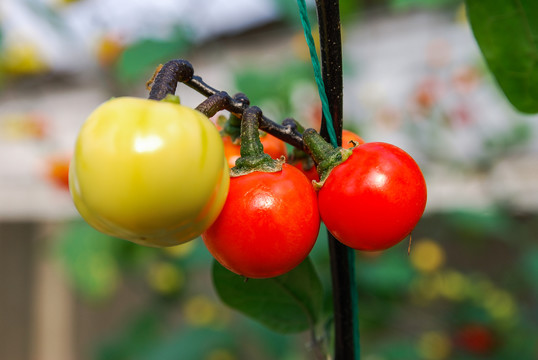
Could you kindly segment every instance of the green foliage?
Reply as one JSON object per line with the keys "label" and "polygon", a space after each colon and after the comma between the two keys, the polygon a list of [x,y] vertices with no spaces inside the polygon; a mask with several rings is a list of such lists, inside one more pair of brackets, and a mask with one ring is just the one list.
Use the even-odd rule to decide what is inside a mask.
{"label": "green foliage", "polygon": [[[291,94],[298,84],[310,83],[314,86],[312,66],[309,63],[297,61],[292,61],[280,66],[262,70],[258,67],[254,68],[245,68],[238,71],[235,78],[236,88],[241,92],[248,94],[251,104],[261,105],[265,103],[273,106],[278,113],[269,115],[280,118],[291,114],[293,110]],[[272,107],[270,106],[264,106],[264,110]]]}
{"label": "green foliage", "polygon": [[513,1],[495,0],[467,0],[467,13],[475,37],[482,53],[489,68],[508,99],[517,110],[526,113],[538,113],[538,70],[535,65],[538,57],[538,25],[534,20],[538,14],[538,2],[531,0],[517,0]]}
{"label": "green foliage", "polygon": [[460,3],[460,0],[391,0],[391,6],[397,10],[401,10],[411,8],[432,8],[436,7],[449,5],[456,4]]}
{"label": "green foliage", "polygon": [[113,293],[116,288],[119,276],[119,268],[114,255],[114,249],[118,244],[118,240],[103,234],[94,229],[81,220],[70,224],[63,235],[59,242],[58,250],[63,261],[71,281],[80,293],[91,299],[98,300],[104,299]]}
{"label": "green foliage", "polygon": [[178,27],[173,34],[166,39],[161,40],[153,39],[145,39],[141,40],[127,48],[122,54],[116,66],[116,73],[119,80],[125,83],[138,81],[145,77],[149,79],[151,72],[155,68],[156,64],[163,63],[175,58],[181,58],[181,54],[188,50],[192,46],[190,34],[188,30],[182,27]]}
{"label": "green foliage", "polygon": [[210,358],[212,353],[225,351],[231,353],[230,349],[235,349],[234,336],[228,332],[213,329],[203,328],[192,328],[187,330],[183,330],[163,340],[149,352],[129,359],[142,360],[175,360],[179,359],[186,360],[193,360],[206,359]]}
{"label": "green foliage", "polygon": [[485,240],[489,237],[493,236],[500,237],[513,234],[512,222],[510,218],[503,210],[492,208],[492,209],[482,211],[464,210],[466,209],[452,211],[446,214],[445,219],[451,232],[460,238],[464,238],[470,240]]}
{"label": "green foliage", "polygon": [[496,136],[485,139],[485,146],[488,151],[488,156],[493,157],[499,154],[505,153],[514,148],[516,148],[529,143],[532,139],[532,129],[529,124],[516,120],[513,127],[507,131]]}
{"label": "green foliage", "polygon": [[288,273],[278,277],[267,279],[246,279],[229,271],[215,261],[213,267],[213,275],[214,285],[219,296],[225,304],[259,321],[274,331],[285,333],[301,332],[315,326],[319,319],[322,306],[323,291],[321,282],[310,260],[308,259]]}
{"label": "green foliage", "polygon": [[538,246],[535,246],[527,251],[523,256],[522,260],[520,263],[522,276],[527,280],[527,284],[529,284],[531,289],[534,293],[537,299],[538,297]]}
{"label": "green foliage", "polygon": [[161,327],[162,319],[158,312],[150,311],[138,313],[134,318],[130,320],[124,331],[116,334],[105,341],[99,348],[96,354],[96,360],[118,360],[137,359],[142,354],[151,349],[154,342],[157,342],[162,335]]}
{"label": "green foliage", "polygon": [[356,275],[359,288],[368,288],[371,294],[375,294],[376,296],[394,299],[405,294],[415,274],[413,270],[410,266],[407,258],[402,256],[402,247],[398,246],[396,248],[386,251],[381,257],[367,261],[361,261],[358,265],[358,270]]}

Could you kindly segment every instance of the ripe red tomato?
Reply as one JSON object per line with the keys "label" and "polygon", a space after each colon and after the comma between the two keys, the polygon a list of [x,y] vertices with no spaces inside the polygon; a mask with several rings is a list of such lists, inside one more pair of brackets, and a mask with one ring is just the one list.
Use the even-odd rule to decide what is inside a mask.
{"label": "ripe red tomato", "polygon": [[345,148],[350,148],[354,146],[352,142],[350,141],[354,141],[359,145],[364,144],[365,142],[361,137],[354,133],[348,130],[344,129],[342,132],[342,147]]}
{"label": "ripe red tomato", "polygon": [[[342,148],[350,148],[355,145],[350,141],[354,141],[360,145],[366,143],[361,137],[354,133],[348,130],[344,129],[342,132]],[[315,166],[311,166],[308,170],[303,169],[307,164],[307,160],[299,160],[301,161],[294,162],[293,165],[303,172],[309,180],[319,181],[319,176]]]}
{"label": "ripe red tomato", "polygon": [[421,217],[425,208],[427,196],[425,180],[417,164],[406,152],[391,144],[375,142],[358,145],[348,159],[333,169],[318,193],[318,201],[321,217],[328,229],[339,241],[354,249],[373,251],[386,249],[396,244],[408,236]]}
{"label": "ripe red tomato", "polygon": [[493,331],[485,326],[480,324],[469,324],[458,330],[455,339],[456,344],[472,353],[484,355],[489,353],[496,347],[496,340]]}
{"label": "ripe red tomato", "polygon": [[[274,159],[279,159],[283,156],[287,156],[287,151],[285,143],[279,139],[269,134],[265,134],[260,136],[261,141],[264,149],[264,152],[270,155]],[[240,156],[240,145],[233,143],[230,136],[223,136],[222,140],[224,144],[225,155],[227,159],[229,167],[231,168],[235,166],[235,162]]]}
{"label": "ripe red tomato", "polygon": [[312,165],[309,169],[305,170],[304,168],[307,164],[307,160],[302,160],[300,161],[292,164],[299,170],[311,181],[319,181],[319,177],[315,164],[312,164]]}
{"label": "ripe red tomato", "polygon": [[231,168],[235,166],[235,162],[240,156],[240,145],[234,144],[232,141],[230,136],[223,136],[222,139],[224,146],[224,152],[229,168]]}
{"label": "ripe red tomato", "polygon": [[312,249],[318,234],[320,223],[316,194],[311,184],[302,173],[291,165],[283,164],[281,172],[255,172],[245,175],[231,178],[229,193],[224,207],[219,216],[212,226],[201,235],[208,249],[215,259],[232,272],[250,278],[267,278],[281,275],[291,270],[303,261]]}

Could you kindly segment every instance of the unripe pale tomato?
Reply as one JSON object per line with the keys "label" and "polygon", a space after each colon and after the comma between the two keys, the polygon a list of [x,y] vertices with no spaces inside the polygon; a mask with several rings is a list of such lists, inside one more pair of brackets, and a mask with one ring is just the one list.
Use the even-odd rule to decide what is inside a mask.
{"label": "unripe pale tomato", "polygon": [[332,170],[318,193],[318,201],[321,217],[328,229],[339,241],[354,249],[374,251],[386,249],[400,242],[412,231],[424,212],[427,196],[425,180],[417,164],[408,154],[398,147],[386,143],[372,142],[355,147],[350,157]]}
{"label": "unripe pale tomato", "polygon": [[202,236],[208,249],[217,261],[232,272],[250,278],[268,278],[281,275],[291,270],[302,262],[310,252],[317,238],[320,224],[316,195],[310,182],[299,170],[288,164],[283,164],[281,172],[253,172],[246,175],[231,178],[230,189],[224,208],[217,219]]}
{"label": "unripe pale tomato", "polygon": [[[279,139],[269,134],[264,134],[260,136],[260,140],[264,148],[264,152],[270,155],[274,159],[279,159],[283,156],[287,156],[287,151],[285,143]],[[235,166],[235,162],[240,156],[240,145],[233,143],[230,136],[223,136],[224,149],[226,158],[228,162],[228,166],[231,168]]]}
{"label": "unripe pale tomato", "polygon": [[70,167],[69,180],[71,193],[75,204],[82,217],[92,226],[104,233],[148,246],[173,246],[197,237],[216,219],[225,201],[229,184],[229,173],[219,132],[206,116],[195,110],[174,103],[135,98],[123,97],[109,100],[97,108],[89,117],[81,129],[77,139],[74,155]]}

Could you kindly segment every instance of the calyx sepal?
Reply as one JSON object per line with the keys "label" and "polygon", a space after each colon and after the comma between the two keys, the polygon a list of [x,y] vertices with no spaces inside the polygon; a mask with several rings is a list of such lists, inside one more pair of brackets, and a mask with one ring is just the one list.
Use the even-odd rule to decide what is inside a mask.
{"label": "calyx sepal", "polygon": [[316,168],[320,178],[320,181],[312,181],[313,186],[317,190],[321,189],[333,169],[348,159],[352,154],[354,147],[350,148],[334,147],[326,141],[313,129],[306,129],[303,134],[303,140],[317,166]]}

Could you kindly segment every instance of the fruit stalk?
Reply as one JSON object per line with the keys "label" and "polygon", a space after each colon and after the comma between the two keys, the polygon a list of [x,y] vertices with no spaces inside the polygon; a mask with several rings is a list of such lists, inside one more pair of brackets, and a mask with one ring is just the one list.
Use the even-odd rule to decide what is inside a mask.
{"label": "fruit stalk", "polygon": [[[149,99],[158,100],[162,100],[169,94],[174,95],[177,87],[177,83],[181,82],[208,98],[217,95],[212,101],[217,101],[203,104],[204,109],[209,105],[216,105],[210,111],[226,110],[238,117],[242,117],[243,111],[249,106],[248,99],[242,94],[238,94],[232,98],[227,94],[212,87],[203,81],[201,77],[194,75],[192,66],[188,61],[182,60],[171,60],[157,69],[154,79],[150,80],[151,87]],[[301,134],[297,132],[297,128],[289,124],[285,125],[279,124],[262,115],[259,120],[259,129],[266,132],[291,145],[301,150],[305,150]],[[220,96],[225,96],[227,99],[219,99]]]}
{"label": "fruit stalk", "polygon": [[264,152],[264,149],[259,137],[259,120],[262,116],[262,110],[255,106],[247,108],[243,114],[243,118],[241,122],[241,139],[240,158],[236,160],[235,167],[231,169],[231,176],[234,177],[244,175],[256,171],[273,172],[280,171],[282,167],[282,161],[272,159],[269,155]]}

